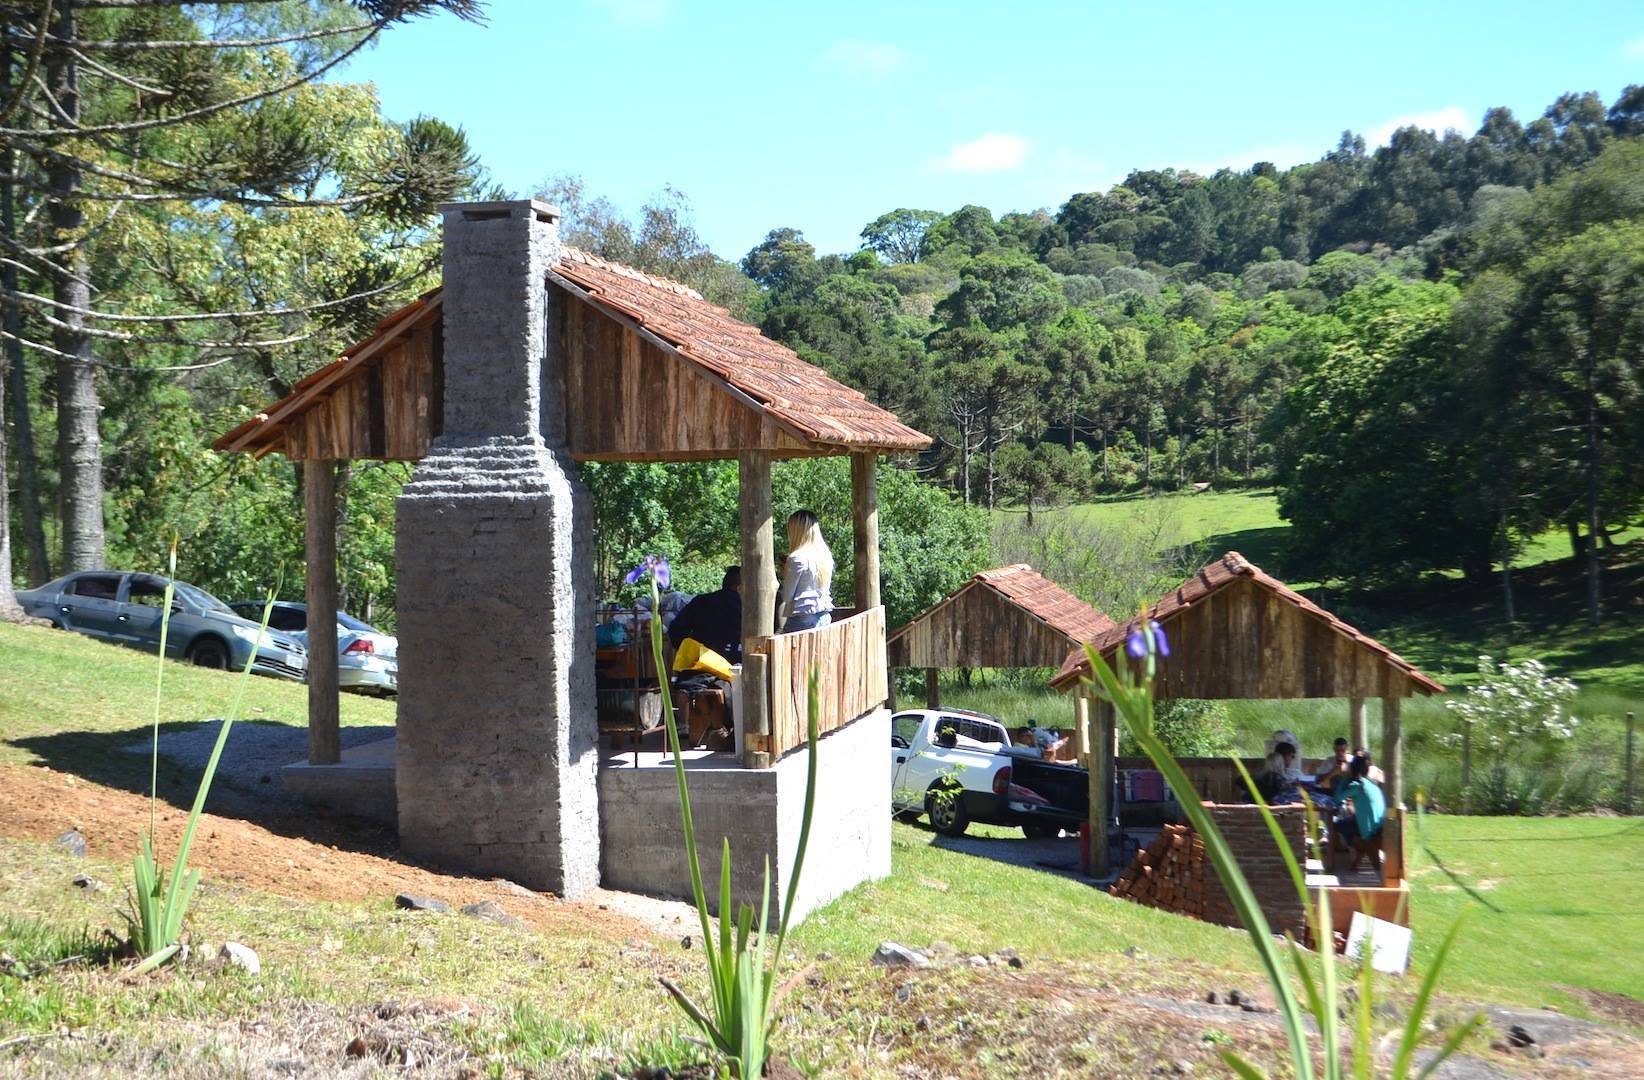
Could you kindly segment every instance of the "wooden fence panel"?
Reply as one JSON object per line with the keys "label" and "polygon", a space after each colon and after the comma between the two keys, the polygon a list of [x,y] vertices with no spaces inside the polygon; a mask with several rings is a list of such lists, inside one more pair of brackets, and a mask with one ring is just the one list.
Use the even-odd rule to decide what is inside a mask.
{"label": "wooden fence panel", "polygon": [[805,744],[808,724],[807,707],[808,678],[814,669],[818,682],[818,727],[822,733],[840,728],[883,704],[888,699],[884,609],[876,607],[819,629],[771,636],[758,642],[757,650],[769,657],[770,751],[774,758]]}

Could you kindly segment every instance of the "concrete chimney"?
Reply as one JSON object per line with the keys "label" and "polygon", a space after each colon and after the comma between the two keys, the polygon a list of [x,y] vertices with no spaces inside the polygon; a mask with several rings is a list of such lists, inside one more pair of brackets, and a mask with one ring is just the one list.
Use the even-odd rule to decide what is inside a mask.
{"label": "concrete chimney", "polygon": [[399,681],[396,778],[401,846],[409,854],[472,873],[494,875],[575,898],[599,884],[599,833],[596,782],[597,738],[593,672],[594,597],[591,508],[563,441],[562,361],[545,274],[560,258],[557,209],[535,200],[447,205],[444,213],[444,427],[397,502]]}

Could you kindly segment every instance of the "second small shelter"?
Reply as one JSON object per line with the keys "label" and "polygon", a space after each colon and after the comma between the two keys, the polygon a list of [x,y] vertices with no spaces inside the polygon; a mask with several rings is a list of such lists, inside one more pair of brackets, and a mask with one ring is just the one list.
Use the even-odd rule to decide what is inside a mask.
{"label": "second small shelter", "polygon": [[1025,564],[1014,564],[979,572],[949,596],[887,637],[887,667],[925,669],[927,707],[940,707],[937,674],[943,668],[984,667],[1058,667],[1071,650],[1115,627],[1115,621]]}
{"label": "second small shelter", "polygon": [[[1445,692],[1443,687],[1395,652],[1299,594],[1235,552],[1229,552],[1195,573],[1152,605],[1147,615],[1164,629],[1170,652],[1157,660],[1156,699],[1250,699],[1347,698],[1352,741],[1356,746],[1370,746],[1365,707],[1368,697],[1382,699],[1382,738],[1377,759],[1385,773],[1389,813],[1402,805],[1401,701],[1407,696]],[[1056,689],[1077,692],[1075,708],[1081,730],[1091,725],[1092,822],[1106,821],[1109,784],[1101,780],[1115,768],[1116,734],[1112,705],[1098,699],[1086,679],[1093,674],[1084,650],[1071,651],[1051,684]],[[1125,662],[1119,654],[1136,622],[1114,626],[1089,644],[1109,665]],[[1105,873],[1107,861],[1105,829],[1093,829],[1093,866]]]}

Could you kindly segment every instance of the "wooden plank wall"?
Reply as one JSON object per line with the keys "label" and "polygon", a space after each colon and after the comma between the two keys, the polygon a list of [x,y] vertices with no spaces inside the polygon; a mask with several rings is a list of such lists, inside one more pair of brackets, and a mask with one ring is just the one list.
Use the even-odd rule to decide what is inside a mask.
{"label": "wooden plank wall", "polygon": [[1002,667],[1059,667],[1077,644],[984,584],[971,582],[949,600],[906,626],[888,645],[889,666],[919,668]]}
{"label": "wooden plank wall", "polygon": [[1162,698],[1215,699],[1254,699],[1400,697],[1411,694],[1410,680],[1376,651],[1341,636],[1327,624],[1251,581],[1239,581],[1210,595],[1170,619],[1167,629],[1171,654],[1159,660],[1156,693]]}
{"label": "wooden plank wall", "polygon": [[383,347],[329,389],[328,393],[291,418],[286,428],[286,454],[292,460],[328,459],[343,460],[416,460],[424,456],[434,436],[442,430],[441,355],[442,322],[436,318],[414,328],[400,340]]}
{"label": "wooden plank wall", "polygon": [[814,666],[818,675],[819,731],[825,733],[843,726],[877,708],[889,698],[884,643],[884,608],[877,607],[817,630],[775,635],[760,641],[755,648],[769,657],[770,685],[770,721],[769,752],[773,758],[804,745],[807,738],[807,690],[809,674]]}
{"label": "wooden plank wall", "polygon": [[683,460],[728,458],[747,450],[794,451],[804,445],[686,361],[666,351],[582,300],[567,296],[565,303],[564,341],[568,440],[573,457],[579,460]]}

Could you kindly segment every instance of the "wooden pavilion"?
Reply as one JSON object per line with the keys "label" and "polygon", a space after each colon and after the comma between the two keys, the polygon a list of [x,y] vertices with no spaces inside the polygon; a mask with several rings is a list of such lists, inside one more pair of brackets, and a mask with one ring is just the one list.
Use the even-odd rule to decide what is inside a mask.
{"label": "wooden pavilion", "polygon": [[927,707],[940,707],[937,675],[940,669],[968,667],[1053,667],[1060,666],[1070,651],[1113,627],[1115,621],[1023,563],[983,571],[931,608],[891,633],[886,643],[888,667],[925,669]]}
{"label": "wooden pavilion", "polygon": [[[816,661],[830,695],[823,701],[823,729],[835,728],[880,705],[888,697],[880,644],[883,640],[875,474],[879,454],[921,451],[930,439],[684,285],[565,246],[546,275],[550,343],[562,381],[563,417],[544,418],[545,430],[557,427],[575,461],[668,462],[735,458],[739,465],[741,560],[744,581],[745,709],[750,765],[763,765],[803,742],[803,691],[767,683],[772,668],[787,677]],[[435,288],[382,320],[370,336],[213,444],[219,451],[284,455],[303,466],[309,610],[336,609],[335,465],[353,459],[419,461],[446,427],[443,289]],[[819,632],[774,637],[775,579],[770,466],[778,458],[849,455],[852,463],[855,614]],[[333,624],[323,618],[310,623],[309,762],[328,765],[339,760],[336,656]]]}
{"label": "wooden pavilion", "polygon": [[[1389,809],[1402,806],[1401,704],[1409,695],[1442,693],[1444,688],[1380,642],[1359,631],[1258,568],[1234,551],[1208,564],[1161,598],[1147,611],[1166,631],[1171,655],[1158,659],[1155,693],[1158,699],[1258,699],[1347,698],[1353,745],[1370,747],[1365,704],[1373,696],[1382,701],[1382,740],[1376,759],[1385,773]],[[1098,699],[1087,679],[1093,675],[1084,650],[1069,653],[1051,686],[1075,693],[1076,725],[1091,729],[1092,822],[1107,821],[1107,793],[1115,766],[1117,735],[1112,706]],[[1137,623],[1134,619],[1100,634],[1089,645],[1110,664],[1126,662],[1120,653]],[[1094,863],[1106,873],[1105,829],[1092,828]],[[1218,771],[1232,770],[1224,761]]]}

